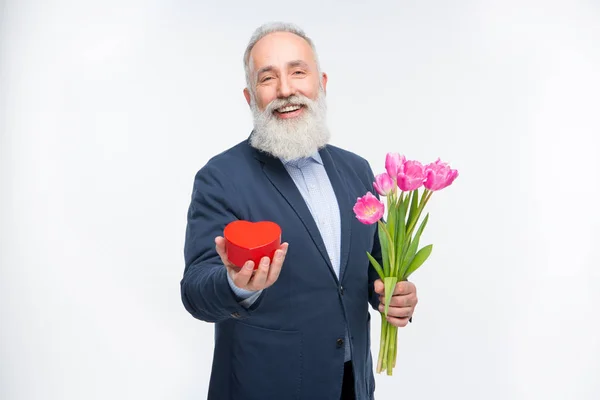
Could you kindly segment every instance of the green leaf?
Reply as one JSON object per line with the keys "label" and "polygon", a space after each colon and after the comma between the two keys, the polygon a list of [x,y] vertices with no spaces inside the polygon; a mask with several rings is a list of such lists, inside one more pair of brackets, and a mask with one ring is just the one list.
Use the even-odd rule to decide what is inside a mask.
{"label": "green leaf", "polygon": [[408,268],[406,274],[406,279],[425,262],[431,253],[432,249],[432,245],[427,245],[418,251]]}
{"label": "green leaf", "polygon": [[400,259],[397,269],[397,271],[396,275],[400,281],[401,278],[402,280],[402,275],[403,267],[406,263],[407,257],[408,248],[409,249],[412,242],[412,238],[410,236],[406,235],[405,241],[402,243],[398,244],[399,251],[402,253]]}
{"label": "green leaf", "polygon": [[423,231],[426,225],[428,220],[429,214],[426,214],[417,231],[415,234],[413,239],[408,248],[406,256],[403,258],[403,262],[401,268],[402,273],[398,275],[399,279],[406,279],[405,275],[408,269],[408,265],[412,262],[419,244],[420,238]]}
{"label": "green leaf", "polygon": [[403,201],[401,204],[400,209],[399,221],[401,230],[403,234],[403,237],[405,237],[406,230],[407,224],[406,226],[406,221],[408,206],[408,195]]}
{"label": "green leaf", "polygon": [[[396,233],[395,229],[396,223],[396,211],[394,207],[388,207],[387,224],[388,231],[391,237],[392,241],[394,241],[394,237],[396,237]],[[390,202],[387,203],[390,204]]]}
{"label": "green leaf", "polygon": [[381,279],[384,280],[385,274],[384,276],[383,270],[381,266],[369,252],[367,252],[367,255],[371,263]]}
{"label": "green leaf", "polygon": [[418,189],[412,192],[412,196],[409,215],[407,223],[407,226],[410,226],[412,222],[416,216],[417,215],[419,202],[418,195]]}
{"label": "green leaf", "polygon": [[429,213],[427,213],[421,223],[415,235],[415,237],[418,241],[419,240],[423,231],[426,226],[428,221]]}
{"label": "green leaf", "polygon": [[398,204],[398,232],[395,243],[396,257],[395,275],[398,274],[401,263],[404,243],[406,239],[406,223],[405,225],[407,205],[406,199],[402,199]]}
{"label": "green leaf", "polygon": [[378,223],[378,235],[380,243],[381,251],[382,255],[384,276],[389,276],[390,274],[389,258],[388,253],[389,253],[388,248],[388,240],[387,235],[384,230],[382,223]]}
{"label": "green leaf", "polygon": [[393,276],[395,277],[385,277],[384,279],[385,295],[385,308],[384,313],[387,318],[388,315],[388,310],[392,295],[393,295],[397,281],[397,277]]}

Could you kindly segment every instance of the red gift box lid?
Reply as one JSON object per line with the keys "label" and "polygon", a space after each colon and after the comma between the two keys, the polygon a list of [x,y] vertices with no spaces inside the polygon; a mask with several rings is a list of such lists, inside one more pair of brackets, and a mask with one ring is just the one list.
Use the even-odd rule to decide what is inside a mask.
{"label": "red gift box lid", "polygon": [[262,257],[266,256],[272,259],[276,250],[281,246],[281,229],[279,225],[271,221],[262,221],[254,222],[242,220],[237,220],[228,224],[224,229],[225,247],[228,259],[235,265],[241,268],[247,260],[252,260],[254,263],[254,269],[257,269]]}

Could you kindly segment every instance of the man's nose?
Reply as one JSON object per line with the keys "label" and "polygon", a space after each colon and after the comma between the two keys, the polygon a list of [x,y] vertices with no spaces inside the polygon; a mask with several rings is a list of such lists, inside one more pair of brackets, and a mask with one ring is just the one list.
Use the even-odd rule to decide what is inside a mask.
{"label": "man's nose", "polygon": [[278,91],[278,97],[281,98],[285,98],[289,97],[294,94],[295,94],[295,90],[292,83],[289,79],[288,77],[282,77],[279,82]]}

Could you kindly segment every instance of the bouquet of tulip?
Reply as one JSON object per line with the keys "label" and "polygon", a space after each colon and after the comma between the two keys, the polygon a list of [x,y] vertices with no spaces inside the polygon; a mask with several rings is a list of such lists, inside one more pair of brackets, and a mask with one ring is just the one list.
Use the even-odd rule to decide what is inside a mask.
{"label": "bouquet of tulip", "polygon": [[[408,160],[397,153],[388,153],[385,162],[385,172],[376,176],[372,186],[379,195],[387,198],[387,221],[382,221],[385,210],[385,204],[370,192],[358,199],[353,209],[358,220],[365,224],[378,223],[378,235],[381,245],[382,265],[367,251],[367,255],[371,263],[384,283],[385,293],[384,311],[381,315],[382,319],[380,347],[377,366],[377,374],[387,369],[387,375],[391,375],[396,363],[397,345],[397,327],[387,321],[389,304],[397,282],[404,281],[428,259],[432,249],[432,244],[419,248],[419,239],[428,221],[429,213],[425,215],[415,232],[416,227],[424,208],[434,192],[449,186],[458,177],[458,172],[439,160],[424,166],[418,161]],[[422,188],[422,193],[418,192]]]}

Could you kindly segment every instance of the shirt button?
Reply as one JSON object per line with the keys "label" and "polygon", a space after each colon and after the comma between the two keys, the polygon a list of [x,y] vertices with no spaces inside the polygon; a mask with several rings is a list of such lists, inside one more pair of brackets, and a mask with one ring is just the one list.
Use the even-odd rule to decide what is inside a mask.
{"label": "shirt button", "polygon": [[344,340],[340,338],[338,338],[336,342],[338,348],[342,347],[344,343]]}

